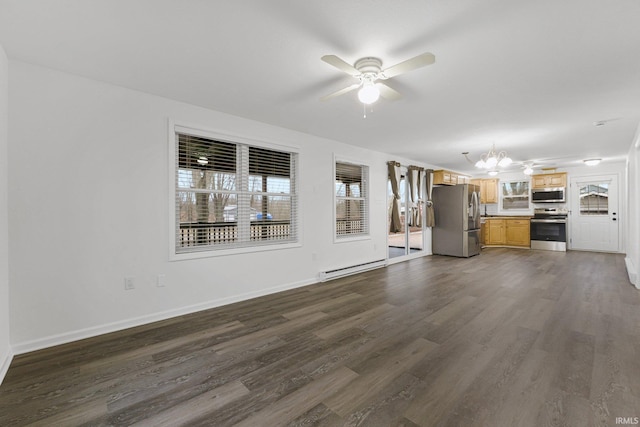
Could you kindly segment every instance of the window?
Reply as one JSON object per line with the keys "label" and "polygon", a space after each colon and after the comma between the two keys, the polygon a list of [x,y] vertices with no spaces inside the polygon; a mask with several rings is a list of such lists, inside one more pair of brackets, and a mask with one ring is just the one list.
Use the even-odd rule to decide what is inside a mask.
{"label": "window", "polygon": [[365,236],[369,234],[368,203],[368,166],[336,161],[335,166],[335,213],[336,235],[338,239],[357,236]]}
{"label": "window", "polygon": [[175,142],[175,254],[225,249],[242,248],[297,242],[296,153],[271,149],[248,144],[220,140],[176,127]]}
{"label": "window", "polygon": [[529,210],[529,181],[513,181],[511,182],[501,182],[502,194],[502,210]]}
{"label": "window", "polygon": [[609,215],[609,205],[608,201],[609,191],[609,182],[600,182],[598,183],[594,183],[584,184],[579,186],[580,210],[580,215]]}

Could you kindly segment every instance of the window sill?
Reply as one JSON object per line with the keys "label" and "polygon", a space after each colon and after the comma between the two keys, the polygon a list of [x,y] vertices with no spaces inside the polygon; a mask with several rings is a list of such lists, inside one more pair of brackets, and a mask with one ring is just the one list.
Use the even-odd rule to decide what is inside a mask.
{"label": "window sill", "polygon": [[343,237],[337,238],[339,237],[334,237],[334,243],[342,243],[358,241],[371,240],[371,236],[369,234],[365,235],[361,235],[355,236]]}
{"label": "window sill", "polygon": [[251,247],[234,248],[230,249],[206,250],[183,253],[170,253],[169,257],[169,261],[179,261],[226,256],[228,256],[252,253],[288,249],[303,247],[299,241],[294,243],[276,244]]}

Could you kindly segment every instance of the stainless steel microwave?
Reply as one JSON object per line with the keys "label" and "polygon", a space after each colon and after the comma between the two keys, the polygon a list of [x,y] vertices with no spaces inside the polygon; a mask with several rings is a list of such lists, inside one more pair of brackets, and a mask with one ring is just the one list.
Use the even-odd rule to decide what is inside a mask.
{"label": "stainless steel microwave", "polygon": [[565,194],[567,189],[564,187],[557,187],[555,188],[544,188],[532,189],[532,203],[562,203],[566,202]]}

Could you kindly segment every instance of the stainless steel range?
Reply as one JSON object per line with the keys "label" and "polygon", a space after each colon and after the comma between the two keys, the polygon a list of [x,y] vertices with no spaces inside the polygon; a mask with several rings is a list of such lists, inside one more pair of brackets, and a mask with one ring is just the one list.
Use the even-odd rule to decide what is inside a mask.
{"label": "stainless steel range", "polygon": [[530,229],[531,249],[536,249],[560,251],[566,251],[566,236],[568,211],[556,208],[535,208],[534,215],[530,222]]}

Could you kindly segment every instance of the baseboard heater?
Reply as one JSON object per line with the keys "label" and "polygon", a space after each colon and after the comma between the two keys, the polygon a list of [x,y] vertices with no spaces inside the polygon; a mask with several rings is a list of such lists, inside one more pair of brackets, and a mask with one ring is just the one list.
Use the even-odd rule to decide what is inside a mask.
{"label": "baseboard heater", "polygon": [[384,259],[363,263],[341,268],[320,272],[319,275],[320,280],[324,282],[325,281],[370,270],[386,266],[387,261]]}

